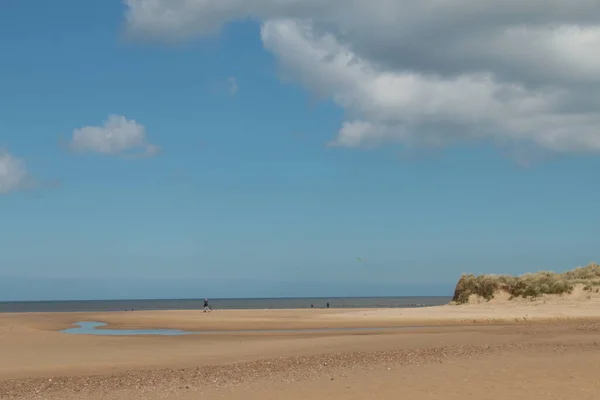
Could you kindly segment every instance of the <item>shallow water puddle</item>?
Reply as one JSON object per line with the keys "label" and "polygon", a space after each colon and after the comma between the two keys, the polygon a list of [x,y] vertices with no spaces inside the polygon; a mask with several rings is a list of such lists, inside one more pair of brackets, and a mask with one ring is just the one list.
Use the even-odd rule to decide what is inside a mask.
{"label": "shallow water puddle", "polygon": [[76,327],[66,329],[60,332],[69,334],[92,335],[126,336],[139,335],[159,335],[168,336],[191,335],[210,335],[225,334],[248,333],[308,333],[331,332],[363,331],[367,332],[380,331],[402,331],[421,328],[417,326],[376,328],[326,328],[304,329],[288,329],[256,330],[228,330],[206,331],[185,331],[174,329],[96,329],[107,325],[107,323],[84,321],[75,323]]}
{"label": "shallow water puddle", "polygon": [[97,329],[97,328],[108,325],[106,323],[98,322],[78,322],[73,324],[78,326],[74,328],[69,328],[62,331],[64,333],[86,335],[120,335],[124,336],[137,335],[166,335],[173,336],[191,334],[195,334],[198,332],[192,332],[170,329]]}

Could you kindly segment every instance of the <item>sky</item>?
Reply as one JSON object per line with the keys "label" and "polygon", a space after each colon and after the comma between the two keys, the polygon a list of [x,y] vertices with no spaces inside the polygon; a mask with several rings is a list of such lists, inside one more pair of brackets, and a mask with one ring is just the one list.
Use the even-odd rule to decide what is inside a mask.
{"label": "sky", "polygon": [[10,0],[0,3],[0,301],[126,298],[156,298],[451,295],[460,273],[523,273],[542,269],[560,271],[599,260],[600,220],[598,213],[600,157],[600,18],[597,1],[499,0],[421,0],[154,0],[56,1]]}

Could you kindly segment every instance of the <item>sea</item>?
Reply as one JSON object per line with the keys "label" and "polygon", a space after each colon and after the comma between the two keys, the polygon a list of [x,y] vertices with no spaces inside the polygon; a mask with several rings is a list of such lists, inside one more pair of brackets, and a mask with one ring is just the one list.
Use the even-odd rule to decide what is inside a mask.
{"label": "sea", "polygon": [[[331,308],[341,308],[345,309],[358,308],[409,308],[434,306],[446,304],[451,301],[451,297],[443,296],[424,296],[420,297],[364,297],[356,298],[352,297],[334,298],[261,298],[209,299],[209,303],[213,310],[224,309],[294,309],[311,308],[311,304],[316,308],[324,308],[329,301]],[[0,313],[33,312],[90,312],[160,310],[198,310],[203,309],[203,299],[144,299],[142,300],[119,300],[53,301],[0,302]]]}

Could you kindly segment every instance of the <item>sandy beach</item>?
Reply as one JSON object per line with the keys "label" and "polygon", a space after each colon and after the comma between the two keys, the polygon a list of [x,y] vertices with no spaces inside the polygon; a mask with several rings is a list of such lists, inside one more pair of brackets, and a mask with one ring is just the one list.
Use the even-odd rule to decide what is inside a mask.
{"label": "sandy beach", "polygon": [[[445,399],[461,399],[468,395],[485,399],[509,395],[513,398],[596,399],[600,396],[600,385],[595,378],[596,365],[600,365],[600,295],[575,292],[570,296],[510,301],[500,297],[492,301],[458,306],[452,305],[415,309],[323,310],[252,310],[203,312],[199,311],[145,311],[141,312],[0,314],[0,399],[209,399],[213,398],[236,399],[396,399],[399,392],[411,399],[435,399],[443,393]],[[59,332],[80,321],[97,321],[109,324],[98,329],[179,329],[191,331],[224,331],[220,334],[175,336],[105,336],[75,335]],[[328,330],[309,332],[234,332],[238,330],[316,329],[355,328],[351,330]],[[368,330],[368,328],[405,327],[401,329]]]}

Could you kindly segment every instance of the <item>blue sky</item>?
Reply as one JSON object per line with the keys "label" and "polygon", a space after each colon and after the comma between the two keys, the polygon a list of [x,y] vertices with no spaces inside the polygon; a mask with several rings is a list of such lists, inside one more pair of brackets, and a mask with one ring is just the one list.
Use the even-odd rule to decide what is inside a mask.
{"label": "blue sky", "polygon": [[[510,78],[529,91],[519,104],[468,100],[486,92],[471,82],[461,86],[470,75],[468,66],[456,66],[461,74],[442,72],[405,91],[382,92],[406,77],[407,65],[388,63],[363,49],[365,36],[341,36],[342,28],[360,27],[361,10],[341,22],[327,19],[337,44],[313,39],[296,9],[269,9],[269,0],[248,2],[256,10],[235,10],[235,0],[225,18],[198,7],[174,15],[184,21],[173,26],[160,22],[165,10],[153,10],[155,19],[139,10],[151,0],[81,2],[73,0],[42,2],[22,0],[0,4],[0,296],[0,300],[103,298],[431,295],[450,295],[460,273],[521,273],[539,269],[564,270],[598,259],[600,224],[597,212],[600,134],[592,127],[598,112],[581,104],[584,97],[567,78],[549,73],[545,84],[527,82],[527,72]],[[143,132],[143,142],[117,141],[133,131],[115,127],[110,136],[92,139],[111,115],[122,116]],[[331,63],[343,56],[339,43],[352,48],[365,76]],[[534,99],[542,99],[530,109],[540,113],[526,121],[521,113]],[[505,76],[491,62],[482,67],[496,77]],[[314,49],[330,53],[330,59],[312,58]],[[492,89],[500,94],[505,80],[498,78]],[[325,16],[327,10],[303,10]],[[575,118],[567,112],[582,106]],[[2,172],[2,160],[13,169]],[[503,113],[486,113],[495,106]],[[391,73],[397,80],[385,85]],[[385,72],[371,66],[387,65]]]}

